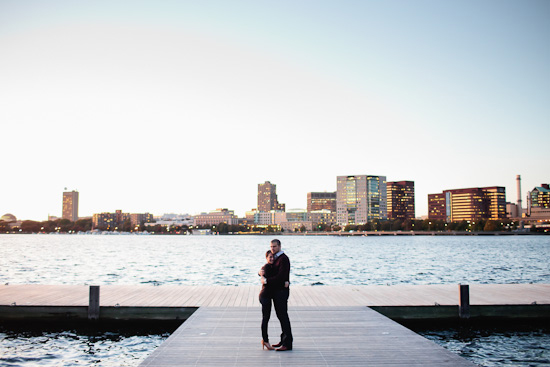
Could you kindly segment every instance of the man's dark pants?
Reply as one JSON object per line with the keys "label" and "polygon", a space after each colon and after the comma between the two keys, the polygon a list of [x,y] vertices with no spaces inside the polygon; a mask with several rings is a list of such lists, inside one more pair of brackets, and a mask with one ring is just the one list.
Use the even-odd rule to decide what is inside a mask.
{"label": "man's dark pants", "polygon": [[276,291],[273,300],[276,313],[278,319],[279,319],[282,331],[281,337],[281,341],[282,345],[290,349],[292,348],[293,340],[291,329],[290,321],[288,315],[288,307],[289,289],[288,288]]}

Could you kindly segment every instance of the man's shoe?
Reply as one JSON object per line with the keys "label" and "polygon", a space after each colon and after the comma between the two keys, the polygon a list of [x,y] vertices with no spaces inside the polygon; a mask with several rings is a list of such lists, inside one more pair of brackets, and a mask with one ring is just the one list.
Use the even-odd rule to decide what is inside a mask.
{"label": "man's shoe", "polygon": [[275,350],[278,351],[288,351],[293,349],[291,347],[289,348],[285,346],[283,346]]}
{"label": "man's shoe", "polygon": [[277,344],[272,344],[271,346],[275,348],[281,347],[282,346],[282,342],[278,342]]}

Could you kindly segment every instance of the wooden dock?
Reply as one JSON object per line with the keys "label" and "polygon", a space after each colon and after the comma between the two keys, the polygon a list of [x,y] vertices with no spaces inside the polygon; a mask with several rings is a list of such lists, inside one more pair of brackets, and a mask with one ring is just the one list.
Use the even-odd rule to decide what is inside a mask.
{"label": "wooden dock", "polygon": [[[285,352],[262,350],[260,343],[261,339],[259,310],[254,307],[201,307],[157,349],[141,363],[139,367],[224,366],[374,366],[395,367],[412,366],[433,367],[438,366],[469,367],[475,364],[424,338],[395,322],[366,307],[326,307],[296,307],[289,310],[294,339],[293,350]],[[269,327],[272,342],[277,342],[281,330],[273,312]]]}
{"label": "wooden dock", "polygon": [[[261,335],[259,327],[261,316],[258,298],[259,286],[139,286],[105,285],[100,287],[97,307],[99,320],[187,319],[180,328],[143,362],[140,366],[280,366],[284,365],[335,366],[472,366],[473,364],[442,348],[391,320],[408,319],[459,319],[459,285],[337,286],[291,286],[289,310],[295,341],[293,350],[288,352],[262,351],[260,344]],[[10,285],[0,285],[0,320],[61,320],[88,319],[91,306],[91,287],[67,285]],[[550,317],[550,284],[475,285],[469,285],[470,314],[472,318],[526,318]],[[277,342],[280,328],[273,311],[270,327],[271,342]]]}
{"label": "wooden dock", "polygon": [[[459,286],[451,285],[337,286],[301,286],[293,285],[290,292],[289,307],[367,306],[377,308],[420,308],[424,307],[441,308],[456,308],[459,304]],[[150,286],[102,285],[100,289],[100,304],[102,311],[109,308],[195,308],[203,306],[214,307],[260,307],[258,296],[260,287],[255,285],[235,286]],[[23,285],[0,285],[0,307],[13,309],[13,313],[24,307],[87,307],[89,303],[89,285]],[[550,306],[550,284],[473,284],[469,286],[471,310],[475,313],[475,308],[512,306],[525,308],[529,306]],[[1,312],[0,317],[6,315]]]}

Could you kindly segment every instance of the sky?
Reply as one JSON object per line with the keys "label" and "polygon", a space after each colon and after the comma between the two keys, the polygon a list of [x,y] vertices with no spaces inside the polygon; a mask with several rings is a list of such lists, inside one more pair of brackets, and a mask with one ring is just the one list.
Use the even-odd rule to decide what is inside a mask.
{"label": "sky", "polygon": [[240,216],[257,205],[257,185],[266,181],[276,184],[279,200],[289,209],[306,207],[307,192],[335,191],[338,175],[384,175],[388,181],[414,180],[417,216],[427,215],[427,195],[457,188],[505,186],[508,201],[517,201],[516,175],[521,175],[523,200],[528,190],[550,181],[550,2],[545,0],[383,1],[324,1],[320,0],[268,1],[38,1],[0,0],[0,145],[4,159],[0,181],[0,215],[12,212],[18,219],[46,220],[48,215],[61,216],[63,190],[79,190],[79,216],[103,212],[198,213],[226,207]]}

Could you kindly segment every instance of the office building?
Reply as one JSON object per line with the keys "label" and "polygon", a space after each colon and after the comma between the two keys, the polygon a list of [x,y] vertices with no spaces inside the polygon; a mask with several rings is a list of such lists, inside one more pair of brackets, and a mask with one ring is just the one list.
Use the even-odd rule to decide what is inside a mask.
{"label": "office building", "polygon": [[531,208],[550,208],[550,184],[543,184],[539,187],[535,187],[532,191],[529,192],[529,199],[530,203],[529,204]]}
{"label": "office building", "polygon": [[321,210],[307,211],[307,219],[312,222],[315,226],[322,225],[326,225],[331,226],[337,223],[336,220],[336,212],[326,209]]}
{"label": "office building", "polygon": [[279,204],[276,191],[276,185],[267,181],[262,184],[258,184],[258,190],[257,207],[258,211],[263,212],[268,212],[272,210],[285,210],[285,204]]}
{"label": "office building", "polygon": [[286,212],[277,214],[275,218],[276,221],[275,224],[281,227],[282,230],[286,232],[292,232],[301,231],[303,228],[307,231],[313,231],[313,223],[308,220],[308,212],[303,209],[292,209]]}
{"label": "office building", "polygon": [[354,176],[337,176],[337,221],[339,225],[344,226],[350,224],[363,224],[375,220],[387,220],[387,185],[385,176],[363,175],[358,175]]}
{"label": "office building", "polygon": [[329,210],[332,212],[336,212],[336,192],[311,192],[307,194],[307,211],[309,212],[321,210]]}
{"label": "office building", "polygon": [[396,182],[387,182],[387,207],[388,219],[398,219],[400,220],[415,219],[415,200],[414,181],[398,181]]}
{"label": "office building", "polygon": [[428,218],[431,220],[437,220],[450,221],[450,215],[447,214],[447,204],[446,206],[447,199],[445,193],[441,193],[437,194],[428,194]]}
{"label": "office building", "polygon": [[223,223],[230,225],[239,225],[238,217],[234,213],[234,211],[224,208],[222,209],[217,209],[209,213],[204,213],[193,217],[194,222],[193,223],[194,226],[213,226],[218,224]]}
{"label": "office building", "polygon": [[62,219],[67,219],[74,222],[78,220],[78,215],[79,193],[73,190],[69,192],[67,191],[63,192],[62,215]]}
{"label": "office building", "polygon": [[528,193],[528,201],[526,217],[531,223],[539,225],[536,222],[544,222],[546,223],[550,221],[550,185],[546,184],[541,184],[541,186],[535,188]]}
{"label": "office building", "polygon": [[122,227],[125,221],[131,221],[131,217],[129,213],[124,213],[120,210],[116,210],[116,212],[112,213],[106,212],[93,214],[92,221],[94,229],[107,230],[122,230]]}
{"label": "office building", "polygon": [[117,210],[113,213],[106,212],[93,214],[92,219],[93,226],[95,229],[106,230],[123,230],[123,226],[126,225],[126,230],[130,230],[128,226],[134,227],[143,225],[153,222],[153,215],[149,213],[123,213],[122,210]]}
{"label": "office building", "polygon": [[[506,218],[506,196],[504,187],[486,187],[482,188],[473,188],[446,190],[441,194],[432,194],[428,195],[429,219],[433,220],[458,221],[470,221],[482,219],[491,220],[500,220]],[[445,213],[444,217],[442,213]]]}
{"label": "office building", "polygon": [[139,226],[143,225],[147,223],[152,223],[153,221],[153,215],[149,213],[132,213],[134,214],[130,214],[130,221],[132,226]]}

